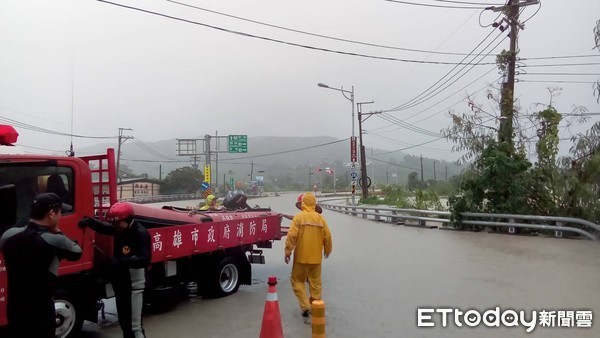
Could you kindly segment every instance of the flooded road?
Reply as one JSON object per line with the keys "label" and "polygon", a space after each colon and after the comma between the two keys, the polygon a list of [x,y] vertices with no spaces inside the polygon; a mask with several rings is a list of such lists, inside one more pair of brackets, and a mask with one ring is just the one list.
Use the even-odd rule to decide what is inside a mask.
{"label": "flooded road", "polygon": [[[324,214],[332,231],[333,253],[323,264],[323,295],[326,305],[327,337],[600,337],[600,308],[600,243],[586,240],[573,240],[425,229],[380,223],[325,210]],[[278,276],[277,289],[285,337],[311,337],[311,328],[302,322],[298,305],[291,289],[289,278],[291,267],[283,262],[284,241],[277,241],[272,249],[265,249],[266,265],[253,265],[254,281],[252,285],[240,287],[239,292],[229,297],[214,300],[194,299],[180,303],[174,310],[164,314],[145,316],[144,324],[148,338],[170,337],[259,337],[269,275]],[[432,318],[423,317],[421,321],[434,323],[434,327],[417,327],[417,308],[448,308],[463,311],[476,310],[481,314],[497,307],[502,314],[508,310],[524,311],[527,321],[531,321],[532,311],[567,311],[553,314],[554,328],[541,327],[540,314],[536,314],[537,325],[531,334],[526,332],[527,327],[516,320],[516,327],[487,328],[483,326],[469,327],[461,317],[462,327],[455,326],[453,313],[448,316],[448,327],[442,328],[441,313],[430,313]],[[248,200],[250,205],[270,206],[273,211],[291,214],[298,212],[294,206],[296,194]],[[121,337],[114,315],[108,314],[106,325],[85,324],[84,337]],[[557,328],[559,324],[585,324],[585,313],[579,310],[592,311],[592,328]],[[569,313],[582,316],[581,321],[567,319]],[[180,206],[193,205],[191,201],[171,203]],[[114,306],[107,302],[107,312],[114,313]],[[513,322],[510,315],[504,318],[508,323]],[[290,224],[285,218],[282,225]]]}

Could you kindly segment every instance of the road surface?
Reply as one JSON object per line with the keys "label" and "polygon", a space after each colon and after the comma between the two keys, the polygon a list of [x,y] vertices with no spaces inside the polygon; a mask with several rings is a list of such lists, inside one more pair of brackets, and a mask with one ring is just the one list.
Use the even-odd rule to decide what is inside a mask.
{"label": "road surface", "polygon": [[[326,303],[327,337],[600,337],[600,243],[590,241],[423,229],[380,223],[326,210],[324,214],[331,228],[333,239],[333,253],[323,264],[323,296]],[[241,287],[237,294],[217,300],[192,299],[181,303],[173,310],[165,314],[145,316],[144,324],[148,338],[208,337],[259,337],[269,275],[278,276],[277,289],[285,337],[311,337],[311,327],[302,323],[299,309],[291,288],[289,278],[291,267],[283,262],[284,241],[278,241],[272,249],[265,249],[266,265],[253,265],[254,278],[253,285]],[[560,315],[579,314],[580,310],[592,311],[592,328],[541,327],[537,313],[537,326],[530,334],[519,321],[516,327],[487,328],[483,326],[468,327],[462,319],[463,327],[457,327],[451,315],[446,328],[441,327],[441,314],[431,317],[436,327],[417,327],[417,308],[455,308],[464,311],[473,309],[481,313],[497,307],[500,315],[511,309],[525,311],[527,321],[531,320],[532,311],[567,311]],[[293,214],[297,211],[294,207],[295,194],[249,200],[251,205],[258,204],[278,212]],[[84,337],[121,337],[114,315],[108,314],[104,326],[86,322]],[[554,326],[586,322],[564,319],[556,320]],[[188,201],[171,203],[180,206],[195,204]],[[114,306],[108,301],[106,310],[114,314]],[[504,319],[512,323],[510,316]],[[290,223],[284,218],[283,225]]]}

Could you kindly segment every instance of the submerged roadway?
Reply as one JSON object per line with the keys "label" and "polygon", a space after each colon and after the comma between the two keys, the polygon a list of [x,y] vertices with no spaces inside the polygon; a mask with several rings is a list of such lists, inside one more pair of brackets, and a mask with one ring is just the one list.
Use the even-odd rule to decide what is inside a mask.
{"label": "submerged roadway", "polygon": [[[326,306],[327,337],[600,337],[600,243],[586,240],[515,236],[499,234],[446,231],[380,223],[326,210],[324,214],[332,231],[334,253],[323,263],[323,295]],[[149,338],[217,337],[246,338],[259,336],[267,290],[267,280],[270,275],[277,275],[279,304],[285,336],[293,338],[311,337],[311,327],[302,322],[298,305],[290,285],[291,264],[286,266],[283,259],[284,239],[274,244],[273,249],[265,249],[266,265],[253,265],[253,285],[241,287],[235,295],[220,299],[191,299],[180,303],[171,312],[143,317],[146,334]],[[499,327],[468,326],[465,319],[459,315],[460,328],[455,322],[456,311],[447,314],[447,327],[442,327],[443,313],[430,311],[425,309],[457,309],[461,311],[475,310],[482,315],[488,310],[496,311],[507,322],[518,326],[506,327],[498,317]],[[111,301],[107,301],[106,320],[99,324],[85,323],[83,336],[89,338],[116,338],[121,336]],[[274,211],[291,214],[297,212],[294,206],[296,195],[285,195],[250,200],[248,204],[269,207]],[[527,326],[512,316],[509,310],[524,311]],[[554,327],[542,327],[541,317],[554,321]],[[418,327],[418,311],[421,307],[421,324],[433,323],[433,327]],[[193,200],[169,203],[178,206],[193,205]],[[592,327],[576,327],[589,323],[590,310]],[[469,316],[475,324],[476,314],[472,311]],[[535,323],[531,323],[533,311],[537,311]],[[494,311],[487,320],[494,323]],[[526,333],[527,327],[534,327],[531,333]],[[288,225],[289,221],[284,219],[281,225]],[[540,315],[544,309],[549,315]]]}

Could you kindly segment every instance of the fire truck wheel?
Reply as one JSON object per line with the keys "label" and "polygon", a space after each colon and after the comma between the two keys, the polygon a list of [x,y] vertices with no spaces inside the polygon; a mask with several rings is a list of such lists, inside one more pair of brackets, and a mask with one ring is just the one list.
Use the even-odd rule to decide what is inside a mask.
{"label": "fire truck wheel", "polygon": [[54,297],[55,301],[56,321],[56,329],[55,334],[57,338],[77,337],[83,325],[83,317],[79,311],[75,298],[67,290],[58,290]]}
{"label": "fire truck wheel", "polygon": [[240,272],[237,263],[233,257],[224,257],[211,269],[208,283],[209,283],[209,292],[208,296],[211,298],[221,298],[232,294],[238,291],[240,284]]}

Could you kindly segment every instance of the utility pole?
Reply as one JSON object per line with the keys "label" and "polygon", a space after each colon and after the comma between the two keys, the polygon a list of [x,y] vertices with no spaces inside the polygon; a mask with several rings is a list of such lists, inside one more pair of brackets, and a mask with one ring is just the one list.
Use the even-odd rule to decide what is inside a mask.
{"label": "utility pole", "polygon": [[433,167],[434,181],[435,182],[437,181],[436,172],[436,163],[434,159],[433,163]]}
{"label": "utility pole", "polygon": [[[177,156],[187,156],[194,160],[192,166],[195,170],[199,170],[198,159],[201,156],[205,156],[205,164],[204,171],[202,176],[203,180],[207,179],[209,180],[210,188],[217,188],[217,185],[212,183],[212,177],[213,177],[211,165],[212,155],[214,154],[218,165],[218,153],[229,153],[228,149],[222,150],[221,147],[221,140],[227,140],[229,136],[218,136],[215,132],[215,136],[205,135],[205,138],[201,139],[177,139]],[[218,167],[217,168],[215,182],[218,182]],[[212,147],[210,142],[214,142]]]}
{"label": "utility pole", "polygon": [[445,169],[445,181],[448,181],[448,167],[446,164]]}
{"label": "utility pole", "polygon": [[120,166],[121,150],[121,146],[126,140],[133,139],[133,137],[131,136],[124,136],[123,133],[124,130],[132,131],[134,129],[128,128],[118,128],[119,130],[118,142],[117,159],[116,167],[117,175],[117,181],[120,182],[121,175],[120,174]]}
{"label": "utility pole", "polygon": [[524,25],[519,22],[519,8],[537,4],[539,0],[509,0],[505,6],[495,7],[491,7],[485,8],[498,12],[503,12],[507,15],[498,23],[492,25],[499,28],[502,32],[508,28],[501,25],[506,22],[510,29],[509,34],[510,42],[510,46],[506,62],[506,81],[502,84],[501,97],[501,118],[499,136],[500,143],[506,142],[508,145],[508,151],[512,152],[513,146],[513,128],[514,106],[514,88],[515,78],[516,56],[518,52],[517,47],[518,33],[519,29],[524,29]]}
{"label": "utility pole", "polygon": [[253,163],[253,158],[251,161],[251,168],[250,177],[250,181],[254,180],[252,179],[253,177],[253,168],[254,164]]}
{"label": "utility pole", "polygon": [[423,159],[421,154],[420,157],[420,163],[421,179],[422,183],[424,180],[424,176],[423,163]]}
{"label": "utility pole", "polygon": [[[363,142],[363,135],[362,122],[366,121],[371,115],[382,113],[380,112],[373,112],[362,114],[362,104],[371,104],[375,101],[370,101],[368,102],[358,102],[357,104],[359,128],[360,155],[361,167],[361,175],[360,180],[362,195],[363,199],[368,197],[368,190],[367,183],[368,181],[367,176],[366,159],[365,148]],[[364,114],[366,117],[363,121],[363,116]]]}

